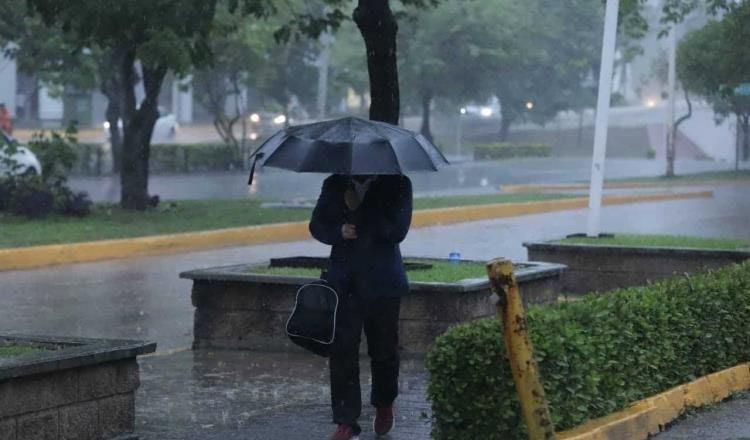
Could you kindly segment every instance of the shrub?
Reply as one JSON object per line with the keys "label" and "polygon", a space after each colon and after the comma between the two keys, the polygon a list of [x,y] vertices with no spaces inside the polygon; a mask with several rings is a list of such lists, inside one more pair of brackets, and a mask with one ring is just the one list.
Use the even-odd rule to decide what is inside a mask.
{"label": "shrub", "polygon": [[14,179],[12,190],[9,202],[9,209],[12,213],[36,219],[45,217],[52,213],[55,207],[55,198],[53,193],[49,186],[36,176],[24,177]]}
{"label": "shrub", "polygon": [[[533,307],[528,312],[528,324],[546,395],[556,430],[564,430],[623,408],[633,401],[658,393],[701,376],[750,360],[750,261],[703,274],[672,279],[648,286],[619,290],[607,294],[589,295],[580,301]],[[519,406],[502,339],[501,329],[496,319],[487,319],[455,327],[438,338],[426,361],[429,371],[428,395],[433,411],[433,437],[437,439],[526,439]]]}
{"label": "shrub", "polygon": [[475,160],[491,160],[524,157],[547,157],[551,155],[551,146],[543,143],[522,143],[499,142],[495,143],[478,144],[474,148],[474,156]]}
{"label": "shrub", "polygon": [[73,192],[70,188],[63,186],[53,188],[53,192],[55,203],[55,212],[65,215],[77,217],[84,217],[90,214],[92,202],[86,192]]}
{"label": "shrub", "polygon": [[110,171],[104,169],[105,163],[105,152],[104,145],[97,143],[89,143],[79,142],[74,145],[76,160],[72,170],[73,173],[87,175],[99,175],[106,171]]}
{"label": "shrub", "polygon": [[242,164],[237,160],[237,153],[233,147],[224,143],[199,143],[195,144],[155,144],[151,146],[150,167],[154,172],[180,172],[203,171],[223,171],[241,168]]}
{"label": "shrub", "polygon": [[74,165],[76,160],[76,155],[74,147],[77,142],[76,134],[77,130],[74,124],[68,126],[63,134],[55,131],[51,131],[48,136],[44,131],[40,132],[34,133],[28,144],[29,149],[37,156],[42,168],[42,177],[45,183],[52,185],[63,185],[67,181],[67,177]]}
{"label": "shrub", "polygon": [[[91,202],[86,193],[74,193],[67,185],[67,177],[76,162],[76,127],[72,123],[63,134],[53,131],[48,135],[44,132],[34,133],[27,147],[34,152],[42,166],[42,175],[23,175],[13,172],[17,167],[10,158],[3,163],[11,172],[0,177],[0,209],[19,215],[35,218],[45,217],[53,212],[80,217],[87,215],[90,211]],[[6,151],[12,152],[12,146],[5,146]]]}

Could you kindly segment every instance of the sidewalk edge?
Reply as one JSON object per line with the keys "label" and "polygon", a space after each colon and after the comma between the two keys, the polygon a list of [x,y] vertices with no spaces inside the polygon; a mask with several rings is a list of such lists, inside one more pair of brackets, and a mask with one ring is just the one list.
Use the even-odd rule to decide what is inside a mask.
{"label": "sidewalk edge", "polygon": [[636,402],[626,409],[588,422],[570,430],[558,433],[558,440],[619,440],[623,439],[644,440],[663,431],[665,427],[688,409],[722,401],[734,393],[750,389],[750,363],[744,363],[734,367],[710,374],[651,397]]}

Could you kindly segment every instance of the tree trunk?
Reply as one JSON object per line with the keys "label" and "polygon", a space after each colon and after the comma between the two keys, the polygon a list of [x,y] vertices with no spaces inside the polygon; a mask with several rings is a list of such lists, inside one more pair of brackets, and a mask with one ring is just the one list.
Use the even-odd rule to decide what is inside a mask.
{"label": "tree trunk", "polygon": [[748,160],[750,153],[750,114],[745,114],[742,118],[742,140],[743,160]]}
{"label": "tree trunk", "polygon": [[692,116],[692,104],[687,89],[684,89],[684,95],[688,108],[688,112],[676,120],[672,127],[671,131],[668,135],[668,139],[666,155],[667,162],[666,177],[675,177],[674,165],[676,157],[676,137],[681,124]]}
{"label": "tree trunk", "polygon": [[433,141],[430,125],[430,108],[432,100],[432,95],[433,95],[431,91],[423,91],[421,98],[422,106],[422,122],[421,126],[420,133],[431,142]]}
{"label": "tree trunk", "polygon": [[501,99],[501,122],[499,136],[500,141],[503,142],[507,141],[511,125],[514,117],[508,106]]}
{"label": "tree trunk", "polygon": [[116,174],[120,172],[122,159],[122,145],[121,132],[119,127],[120,113],[118,102],[118,100],[109,98],[106,110],[106,119],[109,124],[110,144],[112,155],[112,168],[111,172]]}
{"label": "tree trunk", "polygon": [[162,83],[167,71],[165,67],[149,67],[143,66],[142,73],[145,92],[145,98],[137,109],[134,87],[134,78],[135,52],[131,50],[123,57],[121,72],[125,86],[121,88],[121,106],[124,130],[122,164],[120,176],[121,180],[121,206],[126,209],[145,210],[149,204],[148,186],[149,168],[150,142],[154,126],[159,115],[158,110],[158,97]]}
{"label": "tree trunk", "polygon": [[100,90],[107,98],[107,107],[105,113],[106,120],[109,124],[110,145],[112,154],[112,173],[119,173],[121,168],[122,158],[122,133],[119,126],[121,115],[121,91],[124,86],[119,67],[123,63],[124,50],[115,47],[107,56],[103,57],[103,63],[99,67],[99,72],[102,79]]}
{"label": "tree trunk", "polygon": [[353,18],[363,37],[366,46],[371,100],[369,116],[371,120],[377,120],[395,124],[399,122],[400,103],[397,64],[396,48],[397,23],[387,0],[358,0],[358,4],[353,13]]}

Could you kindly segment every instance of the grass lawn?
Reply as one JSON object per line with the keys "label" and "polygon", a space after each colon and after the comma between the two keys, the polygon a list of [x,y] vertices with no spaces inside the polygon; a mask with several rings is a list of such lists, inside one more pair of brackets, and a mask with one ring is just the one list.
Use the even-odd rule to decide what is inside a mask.
{"label": "grass lawn", "polygon": [[729,250],[743,248],[750,246],[750,242],[746,240],[727,238],[713,238],[665,235],[647,235],[625,234],[616,234],[612,237],[593,238],[587,237],[571,237],[556,241],[558,243],[578,244],[601,245],[609,245],[643,247],[670,247],[693,248],[718,249]]}
{"label": "grass lawn", "polygon": [[663,176],[653,177],[649,177],[614,179],[609,179],[605,182],[612,183],[657,183],[684,182],[695,182],[717,180],[725,181],[740,180],[750,180],[750,170],[741,170],[737,171],[731,170],[725,171],[713,171],[690,174],[678,175],[672,178],[668,178]]}
{"label": "grass lawn", "polygon": [[[469,262],[452,263],[444,260],[424,260],[426,259],[412,260],[406,259],[406,261],[424,262],[434,265],[431,269],[411,270],[407,271],[407,275],[410,281],[415,282],[437,282],[450,283],[465,279],[487,277],[485,264]],[[258,267],[251,269],[253,273],[267,274],[276,275],[318,277],[320,276],[320,269],[306,268],[276,267]]]}
{"label": "grass lawn", "polygon": [[41,348],[32,346],[24,345],[0,345],[0,358],[6,358],[13,357],[25,354],[34,353],[44,351]]}
{"label": "grass lawn", "polygon": [[[94,206],[92,214],[84,218],[52,216],[42,220],[32,220],[22,217],[0,214],[0,248],[16,247],[134,237],[216,229],[294,221],[304,221],[310,219],[311,209],[261,208],[258,200],[182,200],[163,202],[159,207],[142,212],[125,211],[112,204],[98,204]],[[446,207],[559,199],[572,196],[557,194],[499,194],[472,196],[430,197],[415,199],[415,209],[425,209]]]}

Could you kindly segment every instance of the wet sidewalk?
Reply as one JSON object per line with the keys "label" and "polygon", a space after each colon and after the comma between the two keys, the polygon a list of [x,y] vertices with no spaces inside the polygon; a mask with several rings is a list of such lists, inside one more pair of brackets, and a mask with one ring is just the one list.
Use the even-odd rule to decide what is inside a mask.
{"label": "wet sidewalk", "polygon": [[[273,439],[298,440],[327,439],[336,426],[331,423],[327,364],[325,359],[305,354],[280,354],[199,350],[141,359],[141,387],[137,395],[137,433],[141,439],[166,440],[178,439],[201,440],[269,440]],[[396,427],[385,439],[400,440],[429,439],[429,414],[430,408],[425,399],[426,373],[421,360],[403,360],[401,367]],[[363,358],[360,367],[363,400],[362,429],[361,440],[375,439],[371,425],[374,413],[368,403],[370,378],[368,361]]]}

